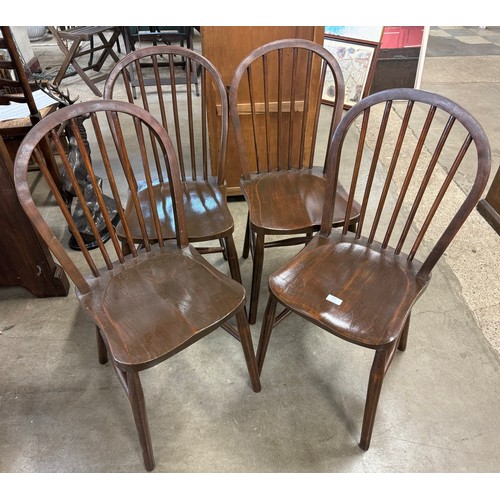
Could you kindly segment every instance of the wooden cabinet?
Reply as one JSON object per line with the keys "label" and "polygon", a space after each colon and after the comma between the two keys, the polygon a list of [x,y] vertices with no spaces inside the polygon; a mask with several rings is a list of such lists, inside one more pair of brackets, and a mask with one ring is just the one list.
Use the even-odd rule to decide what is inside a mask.
{"label": "wooden cabinet", "polygon": [[[225,85],[229,88],[234,71],[241,60],[254,49],[271,41],[287,38],[300,38],[314,41],[322,45],[324,34],[324,26],[303,26],[299,27],[289,26],[246,26],[242,27],[226,26],[202,26],[201,33],[202,54],[210,60],[220,72]],[[240,195],[239,184],[240,174],[238,153],[234,137],[234,131],[230,122],[229,130],[227,160],[226,165],[226,178],[228,186],[228,196]],[[220,126],[220,120],[217,116],[217,105],[215,93],[208,92],[207,99],[207,104],[209,112],[209,134],[216,137],[217,131]],[[217,147],[217,141],[211,140],[211,148]],[[213,149],[210,154],[215,155]]]}
{"label": "wooden cabinet", "polygon": [[48,249],[36,232],[24,212],[18,200],[13,180],[13,172],[12,161],[2,138],[0,136],[0,212],[2,220],[2,233],[0,239],[0,286],[20,286],[25,288],[37,297],[67,296],[69,289],[69,281],[61,267],[55,263]]}

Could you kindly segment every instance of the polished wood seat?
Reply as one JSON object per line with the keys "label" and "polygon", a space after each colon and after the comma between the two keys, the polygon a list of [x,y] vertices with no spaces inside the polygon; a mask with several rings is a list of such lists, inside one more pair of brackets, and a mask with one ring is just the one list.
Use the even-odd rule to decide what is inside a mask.
{"label": "polished wood seat", "polygon": [[195,250],[189,247],[183,250],[178,248],[175,242],[168,241],[163,247],[155,247],[149,252],[140,254],[136,259],[127,260],[118,273],[105,273],[102,278],[92,283],[89,291],[85,294],[79,293],[79,299],[105,332],[109,348],[115,363],[122,367],[132,367],[136,370],[148,368],[180,351],[222,324],[244,305],[245,295],[240,285],[222,276]]}
{"label": "polished wood seat", "polygon": [[[320,226],[325,198],[326,182],[322,175],[322,169],[318,168],[297,170],[288,170],[284,172],[271,172],[266,175],[251,175],[250,181],[242,180],[241,186],[251,210],[251,221],[253,226],[260,228],[260,232],[267,234],[294,234],[301,233],[308,228],[316,228]],[[347,202],[347,193],[343,187],[339,185],[334,217],[334,221],[344,221]],[[279,210],[273,210],[268,207],[290,207],[292,202],[296,206],[293,211]],[[356,218],[358,214],[356,208],[351,208],[352,218]],[[303,243],[303,238],[299,238],[298,242]],[[274,246],[270,241],[267,247]]]}
{"label": "polished wood seat", "polygon": [[[258,366],[262,370],[272,331],[290,312],[294,312],[331,334],[352,343],[375,351],[369,381],[359,447],[369,449],[382,383],[396,351],[406,349],[412,308],[429,284],[432,270],[480,198],[488,180],[491,161],[490,147],[483,129],[467,111],[445,97],[413,89],[390,89],[365,98],[348,111],[335,131],[327,162],[328,175],[324,209],[320,231],[303,250],[271,275],[269,281],[270,293],[258,347]],[[331,222],[339,176],[346,173],[350,178],[346,212],[350,210],[356,194],[362,202],[356,232],[348,233],[349,221],[345,221],[342,228],[332,229]],[[453,178],[464,169],[473,176],[472,184],[465,194],[451,196]],[[285,308],[277,314],[278,302]]]}
{"label": "polished wood seat", "polygon": [[[54,112],[32,129],[21,145],[15,164],[15,185],[21,205],[37,230],[76,286],[78,299],[96,324],[99,361],[104,364],[109,359],[130,401],[142,449],[146,470],[152,470],[155,464],[144,398],[139,373],[172,356],[221,326],[240,341],[253,390],[258,393],[260,385],[250,331],[245,310],[245,291],[242,285],[219,271],[200,255],[188,242],[179,169],[173,145],[166,131],[146,110],[129,103],[105,100],[76,104]],[[42,173],[81,251],[69,254],[33,202],[27,176],[27,167],[32,154],[37,159]],[[154,236],[148,237],[141,204],[134,192],[139,179],[144,179],[150,202],[154,200],[151,166],[161,163],[170,191],[173,239],[165,241],[155,204],[151,203],[148,215],[154,222]],[[89,251],[56,184],[38,148],[42,140],[48,140],[59,156],[61,165],[72,185],[97,244],[97,250]],[[89,182],[82,188],[73,170],[70,156],[59,139],[58,130],[65,123],[73,132]],[[131,191],[136,217],[142,230],[142,245],[136,249],[123,207]],[[125,254],[113,224],[109,198],[115,203],[130,252]],[[90,207],[97,203],[111,239],[104,243]],[[85,146],[80,125],[83,117],[87,119],[85,128],[90,150]],[[44,208],[46,219],[56,216]],[[236,319],[237,328],[227,322],[232,318]],[[106,176],[106,185],[97,181]]]}
{"label": "polished wood seat", "polygon": [[[334,332],[338,336],[353,343],[375,348],[392,342],[403,328],[407,312],[427,285],[429,279],[418,278],[419,262],[406,260],[406,256],[394,255],[394,249],[388,248],[384,249],[367,243],[366,238],[357,239],[353,233],[339,234],[334,232],[329,238],[320,236],[312,239],[305,249],[282,269],[277,270],[269,280],[270,291],[274,294],[291,309],[301,316],[308,317],[314,313],[316,323],[325,330]],[[305,270],[312,268],[317,271],[322,270],[322,276],[310,277]],[[373,299],[378,296],[383,297],[385,307],[381,307],[380,301]],[[338,307],[333,297],[341,300],[345,307]],[[286,271],[286,283],[282,278]],[[315,316],[319,309],[322,315]]]}
{"label": "polished wood seat", "polygon": [[[218,71],[206,58],[190,49],[178,46],[154,46],[130,52],[111,71],[104,88],[104,97],[110,99],[124,99],[143,107],[156,117],[170,134],[174,142],[179,162],[189,240],[196,243],[207,242],[206,246],[196,245],[200,253],[222,253],[227,261],[231,275],[236,281],[241,282],[241,276],[238,257],[233,237],[234,221],[227,205],[225,176],[228,123],[228,107],[226,90]],[[170,193],[168,183],[164,182],[161,170],[156,171],[155,203],[159,208],[160,221],[165,229],[172,225]],[[209,138],[206,97],[206,92],[210,87],[215,90],[220,109],[218,134]],[[130,227],[134,242],[141,244],[143,232],[132,218]],[[139,184],[136,191],[146,214],[149,209],[148,201]],[[215,141],[217,153],[212,156],[210,152],[210,141]],[[198,97],[195,89],[198,81],[201,82],[202,95]],[[179,60],[185,61],[185,67],[179,70],[176,65]],[[125,236],[120,226],[117,230],[120,238],[125,242]],[[165,238],[172,238],[172,231],[168,230],[163,233]],[[125,89],[125,95],[119,93],[122,84]],[[131,197],[126,205],[131,207]],[[129,217],[128,208],[124,214]],[[150,220],[145,223],[150,226]]]}
{"label": "polished wood seat", "polygon": [[[207,233],[212,235],[216,238],[221,238],[235,230],[232,216],[228,209],[224,190],[212,182],[201,183],[189,180],[182,183],[183,193],[183,200],[186,217],[187,231],[190,241],[195,242],[205,241]],[[157,183],[153,187],[155,209],[159,216],[163,234],[166,239],[175,238],[175,228],[172,209],[170,186],[166,183]],[[137,193],[138,200],[143,208],[144,220],[150,239],[154,240],[155,230],[148,190],[139,183]],[[136,216],[132,198],[130,197],[125,208],[125,216],[129,223],[134,243],[138,244],[142,243],[143,239],[139,222]],[[120,224],[117,228],[118,235],[123,238],[125,237],[123,229]]]}
{"label": "polished wood seat", "polygon": [[[335,58],[322,45],[302,39],[286,39],[268,43],[254,50],[240,62],[232,78],[229,95],[230,109],[239,154],[241,175],[240,186],[248,206],[248,218],[243,251],[244,259],[252,252],[253,262],[249,315],[250,324],[256,323],[263,267],[265,248],[303,244],[307,243],[320,226],[325,189],[325,161],[331,137],[342,115],[344,102],[344,82],[341,70]],[[332,74],[335,85],[334,107],[321,105],[324,82],[328,73]],[[344,222],[346,215],[342,208],[346,206],[345,191],[339,185],[338,202],[331,223],[337,225]],[[356,203],[351,206],[348,217],[354,229],[360,208]],[[268,235],[282,235],[277,237],[266,240]]]}

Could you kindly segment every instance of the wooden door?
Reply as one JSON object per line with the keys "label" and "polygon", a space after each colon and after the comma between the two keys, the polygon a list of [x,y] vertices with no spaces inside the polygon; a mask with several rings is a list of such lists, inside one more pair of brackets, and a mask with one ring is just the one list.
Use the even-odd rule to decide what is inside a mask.
{"label": "wooden door", "polygon": [[[242,27],[230,26],[202,26],[201,31],[202,54],[210,60],[220,72],[225,85],[229,87],[234,72],[239,62],[254,49],[271,41],[287,38],[300,38],[314,41],[322,45],[324,34],[324,26],[246,26]],[[234,131],[230,122],[226,168],[226,179],[228,187],[228,196],[240,195],[239,184],[240,175],[239,164],[239,157],[234,137]],[[218,140],[211,140],[217,137],[219,122],[216,110],[221,108],[216,101],[216,95],[209,90],[207,97],[207,104],[209,112],[209,128],[212,165],[217,153]],[[242,103],[243,110],[246,103]]]}

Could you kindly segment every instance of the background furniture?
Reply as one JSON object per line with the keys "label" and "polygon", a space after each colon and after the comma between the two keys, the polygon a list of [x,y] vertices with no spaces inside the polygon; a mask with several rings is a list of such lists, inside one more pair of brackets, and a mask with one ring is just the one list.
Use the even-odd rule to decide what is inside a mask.
{"label": "background furniture", "polygon": [[125,26],[123,29],[123,36],[127,53],[136,50],[136,43],[146,42],[154,45],[163,44],[167,45],[178,44],[189,49],[193,49],[193,31],[194,27],[190,26]]}
{"label": "background furniture", "polygon": [[[121,32],[121,28],[117,26],[78,26],[67,29],[60,29],[56,26],[47,26],[54,37],[65,58],[53,82],[55,86],[58,86],[64,78],[78,74],[81,78],[98,97],[103,96],[95,84],[105,79],[107,75],[101,75],[90,78],[85,72],[92,70],[98,72],[102,69],[103,65],[110,55],[117,63],[119,59],[113,49],[114,44],[116,43]],[[86,55],[90,55],[89,61],[86,66],[82,67],[77,59]],[[98,59],[94,64],[93,60],[94,53],[102,51]],[[94,37],[97,37],[101,43],[95,46]],[[110,38],[105,38],[107,33]],[[88,48],[84,45],[88,43]]]}
{"label": "background furniture", "polygon": [[[234,223],[226,201],[225,168],[228,122],[228,108],[226,91],[218,71],[207,59],[191,50],[174,45],[147,47],[127,54],[112,70],[106,82],[104,92],[105,98],[117,98],[116,89],[125,88],[128,101],[142,106],[157,118],[175,139],[174,143],[179,161],[184,197],[187,227],[189,240],[197,243],[219,240],[222,245],[199,248],[200,253],[225,252],[232,278],[241,283],[239,263],[233,237]],[[160,210],[159,214],[164,238],[175,238],[175,233],[171,210],[171,192],[163,173],[158,169],[155,175],[155,204]],[[217,101],[221,107],[219,135],[208,135],[206,96],[207,89],[217,94]],[[147,191],[143,182],[137,189],[137,195],[146,213],[151,213]],[[143,243],[141,228],[137,220],[129,219],[134,243]],[[196,97],[193,92],[198,73],[202,84],[202,97]],[[148,217],[146,223],[149,235],[155,232],[152,217]],[[139,99],[135,100],[132,73],[138,83]],[[209,155],[210,141],[215,141],[216,157]],[[185,68],[177,68],[174,63],[180,59],[185,60]],[[131,211],[132,201],[130,197],[125,213],[127,217]],[[122,241],[127,241],[119,225],[118,233]]]}
{"label": "background furniture", "polygon": [[[324,26],[202,26],[201,31],[201,45],[203,55],[212,62],[219,71],[225,86],[229,87],[234,72],[238,64],[254,49],[271,41],[289,38],[300,38],[314,41],[322,45],[324,34]],[[231,124],[230,125],[228,139],[227,164],[226,180],[228,187],[227,196],[236,196],[241,195],[239,183],[240,179],[239,156]],[[207,94],[207,108],[209,115],[209,135],[217,137],[219,133],[220,120],[217,116],[218,110],[216,93],[210,89]],[[215,164],[213,159],[217,154],[216,141],[211,141],[212,164]],[[263,129],[264,121],[259,118],[257,127]],[[251,133],[244,125],[244,134]]]}
{"label": "background furniture", "polygon": [[[341,69],[334,57],[321,45],[302,39],[286,39],[266,44],[252,51],[236,68],[231,84],[229,98],[232,123],[239,154],[239,164],[242,177],[240,185],[248,205],[248,217],[243,258],[252,250],[253,267],[249,317],[250,324],[255,323],[260,290],[265,248],[307,243],[320,225],[326,183],[323,177],[331,137],[342,115],[344,103],[344,82]],[[353,225],[358,215],[357,207],[346,213],[346,194],[342,187],[337,196],[337,210],[332,219],[334,226],[343,222],[348,212]],[[321,115],[321,99],[327,73],[331,73],[335,88],[333,108],[327,107]]]}
{"label": "background furniture", "polygon": [[371,89],[371,93],[392,88],[400,88],[404,87],[413,88],[419,88],[421,74],[419,74],[423,63],[428,34],[424,26],[385,26],[383,33]]}
{"label": "background furniture", "polygon": [[0,137],[0,213],[2,220],[2,235],[0,239],[0,286],[20,286],[25,288],[36,297],[44,297],[67,296],[69,289],[69,282],[62,268],[55,263],[46,245],[41,239],[22,210],[15,192],[13,177],[13,164],[2,137]]}
{"label": "background furniture", "polygon": [[[0,120],[0,136],[4,139],[5,145],[13,162],[21,141],[29,130],[45,116],[55,110],[59,105],[55,100],[53,104],[39,108],[33,95],[34,91],[42,91],[37,83],[29,79],[21,55],[18,50],[11,28],[3,25],[0,30],[2,36],[0,40],[0,48],[5,48],[4,57],[0,64],[1,73],[0,80],[0,105],[9,107],[11,102],[25,104],[27,108],[27,116],[8,120]],[[59,183],[59,172],[54,160],[51,155],[49,147],[45,144],[40,145],[46,157],[54,177]]]}
{"label": "background furniture", "polygon": [[496,174],[485,198],[480,201],[478,205],[478,210],[485,219],[494,229],[500,236],[500,169],[498,169]]}
{"label": "background furniture", "polygon": [[[483,129],[469,113],[452,101],[437,95],[412,89],[393,89],[369,96],[352,108],[345,116],[335,132],[329,157],[328,188],[320,233],[296,257],[273,273],[269,280],[270,294],[258,348],[258,364],[261,371],[272,330],[277,321],[275,313],[278,302],[328,332],[347,341],[376,351],[370,374],[361,436],[360,447],[366,451],[369,447],[382,383],[396,351],[406,349],[411,310],[428,285],[432,270],[479,199],[488,181],[491,159],[489,144]],[[355,233],[349,233],[347,219],[341,231],[332,231],[330,223],[338,180],[344,173],[351,179],[348,206],[352,203],[357,192],[362,200],[360,217]],[[445,195],[460,166],[469,162],[475,166],[476,177],[470,191],[456,203],[453,198]],[[401,124],[395,134],[386,134],[388,122]],[[382,155],[392,159],[386,172],[379,161]],[[418,137],[406,133],[410,122]]]}
{"label": "background furniture", "polygon": [[[32,94],[32,89],[38,89],[37,85],[29,81],[9,26],[1,26],[0,48],[5,49],[4,58],[0,63],[2,74],[0,78],[0,105],[7,106],[11,102],[27,104],[29,117],[0,121],[0,212],[2,219],[2,236],[0,240],[0,286],[21,286],[37,297],[67,296],[69,289],[69,282],[61,267],[55,263],[45,244],[40,238],[23,212],[15,193],[13,178],[13,163],[19,144],[26,134],[41,118],[54,110],[56,105],[47,107],[39,111]],[[44,142],[40,147],[48,159],[50,168],[55,179],[59,183],[58,170],[47,146]]]}
{"label": "background furniture", "polygon": [[[144,48],[150,45],[154,46],[161,45],[178,45],[189,49],[193,49],[193,31],[194,27],[190,26],[127,26],[123,28],[123,36],[127,53],[137,50],[136,46],[139,42],[139,49]],[[134,99],[136,98],[136,89],[139,84],[138,77],[135,65],[130,65],[128,69],[130,73],[130,84],[132,88]],[[194,70],[191,74],[191,81],[195,84],[196,95],[199,95],[198,78],[198,73]],[[156,83],[154,78],[144,78],[140,84],[147,86],[154,86]],[[186,60],[181,57],[175,61],[175,66],[180,66],[186,70]],[[146,60],[137,60],[142,68],[152,67],[151,63]],[[159,67],[168,66],[168,62],[162,61],[161,58],[155,62]],[[185,75],[178,75],[176,79],[179,84],[186,82]],[[163,77],[164,81],[168,81],[168,70]]]}
{"label": "background furniture", "polygon": [[[15,180],[18,196],[24,210],[76,286],[79,300],[96,323],[99,361],[106,364],[108,357],[130,401],[142,449],[146,470],[152,470],[155,464],[139,372],[154,366],[184,349],[225,323],[232,317],[236,317],[238,326],[237,335],[241,342],[253,390],[259,392],[260,386],[250,332],[244,309],[246,293],[241,285],[215,269],[188,244],[184,215],[179,171],[174,148],[165,130],[146,110],[125,102],[98,100],[76,104],[57,111],[39,123],[25,138],[15,165]],[[51,138],[78,197],[84,207],[84,196],[56,130],[66,121],[73,130],[111,237],[111,243],[105,246],[99,236],[99,232],[92,215],[86,210],[88,223],[93,231],[100,250],[91,255],[78,233],[67,206],[36,147],[44,137]],[[154,198],[150,168],[154,150],[158,153],[166,173],[172,194],[172,208],[176,240],[164,242],[158,217],[154,215],[156,233],[152,242],[144,230],[144,246],[139,250],[135,249],[123,210],[128,190],[135,192],[136,174],[145,179],[150,200]],[[27,179],[27,168],[31,154],[36,156],[42,172],[57,203],[79,244],[84,258],[72,260],[34,204]],[[96,178],[96,171],[101,169],[106,173],[112,194],[131,248],[131,255],[125,256],[113,228],[111,218]],[[78,119],[88,115],[87,136],[93,145],[91,162],[78,127]],[[142,207],[135,197],[134,207],[144,229]],[[153,139],[156,149],[149,147]]]}

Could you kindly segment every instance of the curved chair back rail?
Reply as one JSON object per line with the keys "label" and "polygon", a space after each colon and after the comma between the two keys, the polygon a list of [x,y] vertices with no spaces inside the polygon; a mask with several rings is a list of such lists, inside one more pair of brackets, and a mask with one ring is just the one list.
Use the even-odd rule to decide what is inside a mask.
{"label": "curved chair back rail", "polygon": [[[219,240],[219,246],[196,247],[202,253],[223,252],[232,276],[236,281],[242,282],[238,258],[233,238],[234,223],[226,201],[225,169],[228,127],[228,106],[226,90],[219,73],[212,63],[201,55],[189,49],[177,46],[158,46],[141,49],[127,54],[112,70],[105,84],[104,97],[112,99],[124,99],[141,106],[155,116],[172,138],[177,155],[183,187],[188,235],[191,242],[204,242]],[[155,151],[156,172],[154,176],[155,184],[155,197],[157,206],[170,206],[169,190]],[[142,243],[142,232],[129,208],[131,204],[130,199],[124,212],[131,225],[131,232],[134,243]],[[173,237],[168,213],[159,212],[165,240]],[[215,89],[217,109],[208,109],[206,96],[209,89]],[[137,192],[140,203],[145,206],[149,203],[142,186],[138,186]],[[124,244],[128,245],[120,225],[117,232]],[[207,127],[211,120],[218,124],[213,127]],[[146,220],[146,228],[152,225],[154,221]]]}
{"label": "curved chair back rail", "polygon": [[[333,166],[328,175],[328,193],[335,192],[340,175],[344,185],[350,185],[347,211],[358,193],[362,202],[356,237],[366,234],[370,244],[378,238],[384,250],[393,243],[395,254],[401,253],[406,245],[408,261],[414,258],[450,187],[458,172],[465,172],[470,180],[467,195],[447,220],[444,216],[440,222],[443,229],[434,246],[427,249],[427,255],[419,259],[424,262],[418,274],[425,280],[432,269],[479,200],[489,178],[491,153],[488,139],[482,127],[473,116],[460,106],[446,97],[416,89],[390,89],[367,97],[357,104],[346,114],[334,135],[328,161]],[[327,197],[328,202],[323,213],[321,234],[328,235],[331,231],[330,219],[335,207],[335,197]],[[359,125],[359,140],[351,162],[345,159],[346,139]],[[373,189],[375,179],[382,170],[380,163],[382,155],[390,161],[380,193]],[[387,133],[393,114],[402,115],[396,137]],[[390,191],[395,181],[401,186],[393,205],[389,203]],[[360,184],[364,161],[366,165],[366,186]],[[348,234],[348,221],[343,224],[343,234]],[[367,154],[369,137],[374,151]],[[437,174],[444,169],[446,173],[442,179]],[[412,229],[418,219],[419,227]],[[370,217],[371,204],[374,208]]]}
{"label": "curved chair back rail", "polygon": [[[225,179],[225,160],[227,145],[228,115],[228,107],[226,91],[219,72],[208,59],[190,49],[174,45],[146,47],[129,53],[117,63],[108,76],[104,89],[104,98],[115,99],[123,98],[118,93],[119,83],[124,85],[127,100],[143,107],[155,116],[174,139],[183,181],[188,177],[194,180],[199,178],[206,180],[212,176],[216,176],[218,185],[223,186]],[[220,120],[219,135],[210,139],[208,131],[208,111],[206,105],[206,88],[210,84],[216,89],[218,109],[216,120]],[[215,161],[211,162],[210,153],[210,140],[216,141],[218,154]],[[202,89],[200,99],[192,96],[198,86]],[[178,70],[176,66],[182,60],[184,70]],[[133,95],[138,88],[140,97]]]}
{"label": "curved chair back rail", "polygon": [[[271,42],[256,49],[243,59],[236,69],[231,82],[229,97],[231,118],[236,131],[236,140],[240,156],[243,179],[249,179],[251,172],[255,171],[259,173],[285,169],[312,167],[318,134],[319,119],[323,89],[327,74],[335,83],[334,104],[332,110],[332,118],[329,124],[329,139],[342,115],[344,101],[345,87],[341,69],[333,55],[320,45],[311,41],[300,39],[285,39]],[[253,131],[252,142],[245,143],[241,129],[250,120]],[[256,122],[260,119],[264,121],[264,133],[258,135]],[[241,116],[247,118],[243,126]],[[324,161],[315,165],[324,165]]]}

